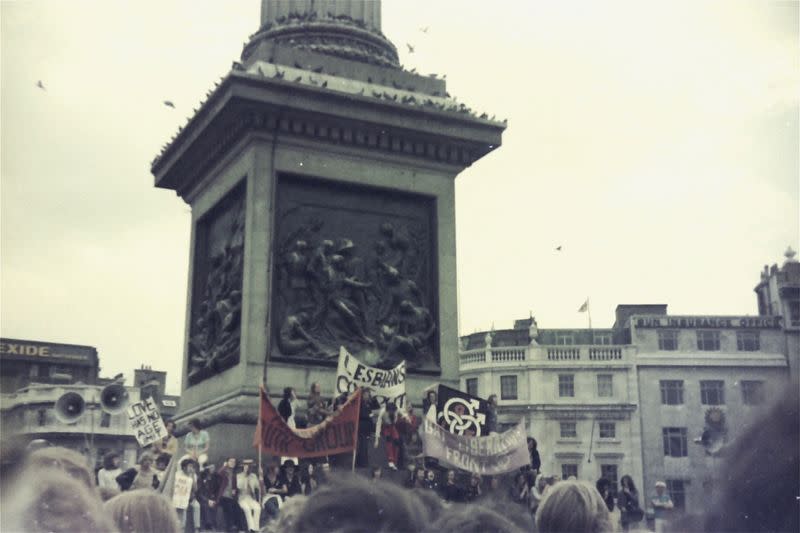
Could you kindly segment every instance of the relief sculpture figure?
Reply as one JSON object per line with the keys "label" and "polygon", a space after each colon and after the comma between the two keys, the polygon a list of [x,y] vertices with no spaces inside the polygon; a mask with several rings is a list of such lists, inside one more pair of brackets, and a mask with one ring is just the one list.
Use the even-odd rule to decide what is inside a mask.
{"label": "relief sculpture figure", "polygon": [[326,224],[315,220],[303,220],[284,236],[278,248],[279,265],[276,286],[279,291],[275,313],[275,340],[279,356],[321,360],[333,359],[338,356],[339,346],[344,345],[351,353],[360,354],[376,366],[389,367],[404,359],[411,368],[435,368],[439,365],[435,355],[435,321],[427,305],[426,297],[414,278],[427,267],[418,263],[426,256],[419,248],[425,245],[413,236],[421,234],[420,228],[413,231],[398,223],[383,222],[359,233],[364,242],[359,242],[354,236],[337,234],[326,229]]}

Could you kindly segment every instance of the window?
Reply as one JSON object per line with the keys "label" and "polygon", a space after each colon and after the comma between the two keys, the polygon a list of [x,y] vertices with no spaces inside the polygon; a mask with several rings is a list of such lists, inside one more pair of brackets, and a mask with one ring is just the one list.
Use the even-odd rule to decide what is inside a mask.
{"label": "window", "polygon": [[40,408],[37,412],[37,418],[38,426],[45,426],[47,421],[47,413],[46,409],[42,408]]}
{"label": "window", "polygon": [[574,337],[572,333],[560,333],[556,332],[556,345],[574,345]]}
{"label": "window", "polygon": [[614,422],[599,422],[599,438],[612,439],[616,438],[616,427]]}
{"label": "window", "polygon": [[678,349],[678,331],[674,330],[662,330],[658,332],[658,349],[664,351],[674,351]]}
{"label": "window", "polygon": [[800,299],[792,299],[788,301],[789,321],[789,326],[794,327],[800,326]]}
{"label": "window", "polygon": [[572,421],[570,422],[566,422],[562,421],[560,424],[560,438],[577,438],[576,422]]}
{"label": "window", "polygon": [[466,387],[466,393],[473,396],[478,396],[478,378],[467,378],[465,383]]}
{"label": "window", "polygon": [[737,351],[760,351],[760,339],[758,331],[737,331]]}
{"label": "window", "polygon": [[575,393],[574,388],[574,374],[561,374],[558,376],[559,384],[559,397],[574,397]]}
{"label": "window", "polygon": [[594,332],[593,335],[593,344],[598,345],[612,345],[612,334],[609,332]]}
{"label": "window", "polygon": [[566,480],[573,476],[577,479],[578,473],[578,464],[561,464],[562,480]]}
{"label": "window", "polygon": [[687,436],[687,428],[681,428],[669,427],[667,428],[662,428],[662,432],[664,449],[664,455],[672,457],[688,457]]}
{"label": "window", "polygon": [[501,386],[501,399],[506,400],[515,400],[518,398],[517,391],[517,376],[512,375],[510,376],[500,376]]}
{"label": "window", "polygon": [[110,427],[111,423],[111,416],[108,412],[103,412],[101,416],[100,425],[100,427],[106,428]]}
{"label": "window", "polygon": [[685,492],[685,480],[667,479],[666,482],[667,488],[666,490],[672,501],[676,510],[685,510],[686,493]]}
{"label": "window", "polygon": [[618,469],[616,464],[601,464],[601,477],[607,479],[610,483],[609,490],[612,494],[616,495],[618,483]]}
{"label": "window", "polygon": [[706,381],[700,381],[701,395],[701,403],[704,405],[721,405],[725,404],[724,391],[724,381],[718,380],[710,380]]}
{"label": "window", "polygon": [[683,398],[683,380],[660,380],[661,400],[662,405],[680,405],[684,403]]}
{"label": "window", "polygon": [[29,371],[29,377],[34,378],[38,377],[39,375],[39,366],[35,364],[34,364],[30,366]]}
{"label": "window", "polygon": [[764,403],[764,398],[765,400],[763,381],[741,381],[741,386],[743,403],[747,405],[758,405]]}
{"label": "window", "polygon": [[598,397],[613,397],[613,374],[597,374],[597,393]]}
{"label": "window", "polygon": [[720,351],[720,331],[710,331],[706,330],[704,331],[697,331],[697,348],[701,351]]}

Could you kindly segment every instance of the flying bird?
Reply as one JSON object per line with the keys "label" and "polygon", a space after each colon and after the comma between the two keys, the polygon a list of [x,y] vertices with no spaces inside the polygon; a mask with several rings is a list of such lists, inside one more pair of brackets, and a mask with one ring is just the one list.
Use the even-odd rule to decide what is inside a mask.
{"label": "flying bird", "polygon": [[427,25],[426,27],[422,27],[418,29],[423,33],[427,33],[429,29],[429,28]]}
{"label": "flying bird", "polygon": [[555,248],[555,251],[560,251],[558,252],[562,251],[562,245],[560,245]]}
{"label": "flying bird", "polygon": [[36,87],[37,87],[42,90],[46,90],[46,89],[42,81],[40,80],[38,81],[37,82]]}
{"label": "flying bird", "polygon": [[166,107],[169,107],[175,109],[175,106],[173,102],[169,100],[164,100],[163,103]]}
{"label": "flying bird", "polygon": [[415,48],[410,44],[406,43],[407,48],[409,53],[413,53],[415,52]]}

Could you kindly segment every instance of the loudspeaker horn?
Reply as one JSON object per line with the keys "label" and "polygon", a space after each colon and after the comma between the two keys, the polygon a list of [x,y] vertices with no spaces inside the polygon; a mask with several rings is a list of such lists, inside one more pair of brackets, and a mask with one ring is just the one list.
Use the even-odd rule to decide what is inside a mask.
{"label": "loudspeaker horn", "polygon": [[58,420],[66,424],[72,424],[78,421],[84,413],[86,407],[84,399],[79,393],[70,391],[65,393],[59,397],[55,404],[55,415]]}
{"label": "loudspeaker horn", "polygon": [[118,383],[114,383],[107,386],[101,391],[100,398],[100,403],[103,411],[112,415],[118,414],[122,412],[126,409],[129,399],[128,393],[124,386]]}

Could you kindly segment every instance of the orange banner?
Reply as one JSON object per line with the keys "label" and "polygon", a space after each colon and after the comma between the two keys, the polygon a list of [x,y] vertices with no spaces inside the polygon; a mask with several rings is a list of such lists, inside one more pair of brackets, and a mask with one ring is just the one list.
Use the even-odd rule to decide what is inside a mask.
{"label": "orange banner", "polygon": [[289,427],[271,403],[262,386],[261,393],[260,412],[253,443],[254,447],[260,447],[262,452],[269,455],[309,458],[352,452],[356,447],[359,415],[361,399],[361,390],[359,389],[351,395],[341,409],[319,424],[306,429],[293,429]]}

